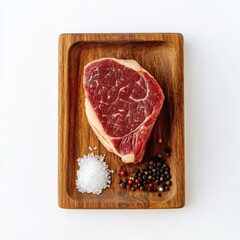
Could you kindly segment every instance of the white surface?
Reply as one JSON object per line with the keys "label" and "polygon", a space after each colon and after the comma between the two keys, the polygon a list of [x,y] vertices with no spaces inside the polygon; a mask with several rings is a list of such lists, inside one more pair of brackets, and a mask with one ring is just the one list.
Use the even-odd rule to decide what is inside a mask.
{"label": "white surface", "polygon": [[[239,66],[240,46],[240,33],[239,29],[240,17],[240,2],[236,0],[215,1],[205,0],[194,1],[186,0],[162,1],[144,0],[132,1],[126,0],[116,1],[43,1],[16,1],[0,0],[0,240],[61,239],[150,239],[227,239],[236,240],[240,239],[240,173],[240,146],[239,142],[240,128],[240,70]],[[67,32],[181,32],[185,38],[185,83],[186,149],[186,207],[175,210],[117,211],[64,210],[57,207],[57,91],[58,77],[57,73],[58,35]]]}

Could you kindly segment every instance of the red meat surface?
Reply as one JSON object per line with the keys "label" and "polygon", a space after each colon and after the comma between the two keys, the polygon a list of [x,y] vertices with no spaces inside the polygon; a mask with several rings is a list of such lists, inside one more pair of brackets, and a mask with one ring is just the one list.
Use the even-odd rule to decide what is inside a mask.
{"label": "red meat surface", "polygon": [[122,161],[128,163],[133,162],[137,163],[142,161],[145,151],[147,141],[148,141],[155,122],[160,113],[164,100],[164,95],[161,88],[156,80],[134,60],[122,60],[111,58],[103,58],[91,62],[84,67],[83,84],[85,95],[85,99],[86,113],[89,123],[103,145],[110,151],[121,157]]}

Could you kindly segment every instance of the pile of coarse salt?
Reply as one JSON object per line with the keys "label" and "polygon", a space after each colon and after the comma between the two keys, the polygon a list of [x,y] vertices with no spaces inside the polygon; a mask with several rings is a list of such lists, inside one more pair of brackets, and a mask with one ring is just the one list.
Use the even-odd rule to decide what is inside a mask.
{"label": "pile of coarse salt", "polygon": [[99,195],[105,188],[110,187],[111,180],[110,173],[110,172],[113,173],[113,170],[109,171],[107,163],[104,161],[105,157],[106,156],[98,155],[100,156],[92,154],[94,153],[89,153],[88,155],[84,155],[83,157],[78,159],[79,170],[77,172],[77,176],[76,185],[79,192],[86,193],[91,193]]}

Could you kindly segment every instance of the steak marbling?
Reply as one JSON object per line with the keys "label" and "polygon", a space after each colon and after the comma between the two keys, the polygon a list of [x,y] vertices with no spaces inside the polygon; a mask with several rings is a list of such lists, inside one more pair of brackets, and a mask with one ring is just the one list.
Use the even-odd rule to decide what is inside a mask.
{"label": "steak marbling", "polygon": [[137,163],[142,161],[145,152],[146,144],[150,136],[153,127],[163,105],[164,97],[162,90],[156,80],[134,60],[123,60],[112,58],[103,58],[91,62],[84,67],[83,84],[85,95],[85,100],[86,114],[90,125],[100,141],[106,147],[108,151],[112,152],[121,157],[122,161],[128,163],[133,162]]}

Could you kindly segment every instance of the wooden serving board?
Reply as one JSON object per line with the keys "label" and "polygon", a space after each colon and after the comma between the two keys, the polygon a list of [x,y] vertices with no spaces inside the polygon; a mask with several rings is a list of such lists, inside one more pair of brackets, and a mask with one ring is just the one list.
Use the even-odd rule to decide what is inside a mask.
{"label": "wooden serving board", "polygon": [[[183,36],[180,34],[161,34],[64,34],[59,36],[59,147],[58,154],[59,158],[58,169],[58,182],[59,206],[63,208],[112,208],[116,209],[135,208],[176,208],[183,207],[185,202],[184,175],[184,91],[183,68]],[[144,68],[152,74],[161,86],[166,97],[162,111],[158,118],[147,146],[146,153],[144,157],[144,161],[148,161],[151,157],[159,153],[164,156],[164,149],[169,145],[172,150],[171,156],[165,159],[170,166],[172,178],[172,185],[169,191],[164,192],[161,197],[156,196],[156,193],[150,192],[133,191],[120,188],[117,182],[118,178],[117,173],[122,167],[132,172],[136,166],[133,164],[125,164],[121,162],[120,158],[109,152],[101,145],[88,123],[85,113],[83,85],[82,84],[83,68],[89,62],[102,57],[112,57],[122,59],[134,59]],[[77,159],[85,154],[89,153],[89,146],[97,146],[96,154],[106,154],[106,161],[111,169],[115,171],[112,177],[111,187],[105,190],[99,195],[79,193],[76,188],[76,173],[78,169]],[[158,138],[162,138],[162,143],[158,144]]]}

